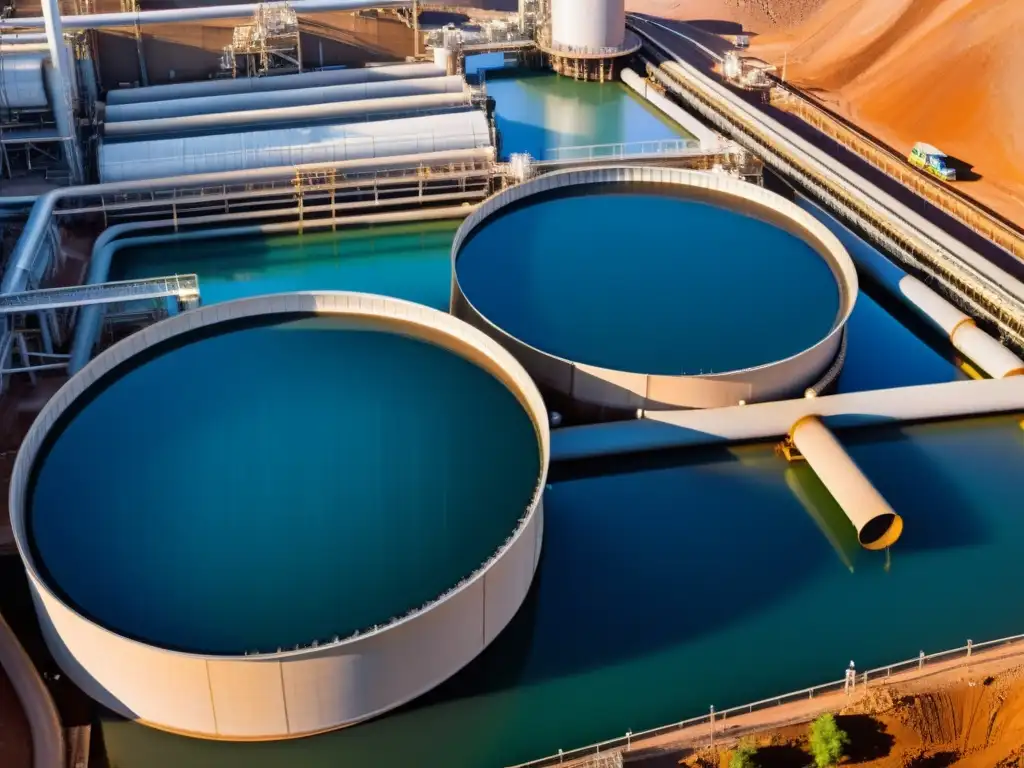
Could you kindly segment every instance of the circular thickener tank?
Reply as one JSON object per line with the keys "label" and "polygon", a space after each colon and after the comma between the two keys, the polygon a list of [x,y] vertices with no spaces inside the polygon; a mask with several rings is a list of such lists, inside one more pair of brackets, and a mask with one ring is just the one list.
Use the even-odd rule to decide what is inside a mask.
{"label": "circular thickener tank", "polygon": [[104,352],[59,392],[39,417],[20,453],[10,494],[16,537],[31,578],[45,635],[56,659],[81,688],[116,712],[169,730],[215,738],[280,738],[311,733],[358,721],[401,704],[445,680],[482,650],[517,611],[533,576],[541,541],[540,494],[546,473],[548,436],[543,402],[528,376],[500,346],[459,320],[419,305],[364,294],[311,293],[252,298],[198,309],[157,324]]}
{"label": "circular thickener tank", "polygon": [[856,273],[849,256],[830,232],[794,204],[760,187],[721,174],[636,167],[555,173],[511,188],[488,201],[464,222],[453,243],[453,313],[479,327],[508,348],[549,393],[568,397],[577,404],[618,409],[710,407],[796,396],[835,373],[844,327],[858,293]]}
{"label": "circular thickener tank", "polygon": [[586,53],[623,46],[626,32],[625,23],[625,0],[551,0],[551,39],[554,47]]}

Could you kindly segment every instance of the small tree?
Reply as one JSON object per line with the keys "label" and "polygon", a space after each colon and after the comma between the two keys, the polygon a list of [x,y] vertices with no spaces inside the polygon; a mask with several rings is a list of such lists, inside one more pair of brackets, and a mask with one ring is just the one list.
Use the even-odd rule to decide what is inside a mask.
{"label": "small tree", "polygon": [[837,765],[844,752],[844,748],[850,742],[847,733],[840,729],[833,715],[829,713],[819,717],[811,724],[809,732],[809,740],[811,752],[817,768],[827,768]]}
{"label": "small tree", "polygon": [[756,764],[754,759],[757,751],[756,745],[749,741],[741,741],[736,747],[733,752],[729,764],[729,768],[755,768]]}

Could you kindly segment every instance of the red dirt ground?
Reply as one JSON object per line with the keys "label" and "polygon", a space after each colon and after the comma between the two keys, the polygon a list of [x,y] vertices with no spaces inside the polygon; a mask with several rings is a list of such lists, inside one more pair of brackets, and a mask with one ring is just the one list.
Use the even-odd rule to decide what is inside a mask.
{"label": "red dirt ground", "polygon": [[1024,223],[1024,87],[1020,84],[1024,65],[1024,3],[1019,0],[828,0],[803,24],[753,40],[754,54],[779,64],[786,62],[787,79],[806,89],[812,89],[835,109],[904,153],[917,141],[930,142],[971,168],[976,179],[957,182],[960,189],[1018,223]]}
{"label": "red dirt ground", "polygon": [[628,10],[698,23],[707,31],[723,33],[751,32],[751,54],[785,67],[787,80],[814,93],[832,108],[905,154],[917,140],[934,144],[956,159],[961,180],[956,186],[1013,221],[1024,225],[1024,49],[1024,0],[627,0]]}

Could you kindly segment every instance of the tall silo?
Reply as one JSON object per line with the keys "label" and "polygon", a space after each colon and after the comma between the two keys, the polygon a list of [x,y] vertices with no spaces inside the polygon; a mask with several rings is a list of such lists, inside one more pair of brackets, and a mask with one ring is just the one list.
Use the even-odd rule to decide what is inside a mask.
{"label": "tall silo", "polygon": [[639,48],[639,39],[625,28],[625,0],[550,0],[550,28],[540,35],[541,48],[548,54],[553,69],[561,74],[579,79],[603,81],[614,77],[615,59],[633,52]]}

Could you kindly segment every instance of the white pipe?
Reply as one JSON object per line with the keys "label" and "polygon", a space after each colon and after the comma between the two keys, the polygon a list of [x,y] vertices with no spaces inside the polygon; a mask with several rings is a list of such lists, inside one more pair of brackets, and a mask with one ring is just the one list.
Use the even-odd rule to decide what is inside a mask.
{"label": "white pipe", "polygon": [[[194,230],[163,235],[115,240],[119,236],[129,231],[156,228],[168,228],[175,225],[175,221],[139,222],[116,225],[103,232],[94,245],[87,284],[97,284],[107,280],[114,253],[122,247],[180,240],[213,239],[310,230],[330,227],[463,218],[473,212],[479,205],[464,202],[460,205],[386,212],[337,216],[331,218],[248,225],[209,230]],[[82,307],[75,329],[70,358],[67,368],[69,374],[74,375],[88,363],[100,328],[102,305],[92,304]],[[276,215],[294,214],[294,207],[277,211],[224,214],[183,220],[192,223],[209,223],[219,221],[272,217]],[[318,206],[324,211],[332,206]],[[428,199],[441,199],[437,196]]]}
{"label": "white pipe", "polygon": [[[207,20],[245,18],[254,16],[259,3],[131,12],[93,14],[76,16],[62,16],[61,21],[65,28],[74,30],[95,29],[166,23],[176,23]],[[309,14],[333,11],[351,11],[374,8],[390,8],[409,7],[412,0],[295,0],[288,4],[299,14]],[[0,30],[45,27],[45,4],[54,0],[44,0],[44,17],[29,17],[0,20]]]}
{"label": "white pipe", "polygon": [[65,198],[144,191],[170,190],[215,185],[243,184],[292,178],[306,171],[333,169],[348,172],[397,169],[423,165],[493,161],[494,157],[493,147],[464,150],[456,150],[377,158],[364,158],[327,164],[316,163],[297,166],[282,166],[188,175],[158,179],[146,179],[54,189],[36,199],[24,228],[9,258],[0,288],[0,295],[26,290],[38,254],[52,222],[53,211],[58,203]]}
{"label": "white pipe", "polygon": [[895,543],[902,533],[903,522],[860,469],[828,428],[814,415],[799,420],[791,429],[792,441],[855,527],[860,545],[871,550],[883,549]]}
{"label": "white pipe", "polygon": [[265,92],[287,91],[348,84],[386,83],[439,77],[445,74],[431,63],[406,63],[375,67],[366,67],[263,77],[250,77],[173,83],[135,88],[116,89],[107,93],[106,102],[107,106],[167,101],[192,98],[241,94],[261,94]]}
{"label": "white pipe", "polygon": [[962,418],[999,413],[1024,411],[1024,377],[961,381],[822,396],[712,409],[642,412],[640,419],[599,425],[562,428],[553,433],[552,460],[564,461],[693,446],[776,439],[785,436],[798,420],[809,415],[819,416],[832,428],[839,429],[951,418]]}
{"label": "white pipe", "polygon": [[722,138],[716,133],[708,128],[696,118],[655,90],[649,87],[649,82],[629,68],[622,68],[620,72],[623,82],[648,102],[682,127],[700,142],[701,150],[717,150],[722,144]]}
{"label": "white pipe", "polygon": [[165,138],[192,132],[232,132],[232,128],[247,127],[270,128],[294,123],[327,120],[367,120],[368,116],[392,118],[426,112],[470,107],[469,92],[395,97],[266,109],[261,109],[145,120],[107,123],[103,134],[109,138],[121,138],[137,136],[158,136]]}
{"label": "white pipe", "polygon": [[[285,90],[194,96],[167,100],[121,103],[112,103],[108,97],[104,118],[106,123],[159,119],[195,115],[290,107],[371,99],[446,93],[460,93],[467,87],[461,76],[442,77],[432,76],[420,78],[407,78],[309,87],[307,80],[296,81],[296,87]],[[314,73],[306,73],[301,77],[313,79]],[[284,74],[273,79],[291,77]]]}
{"label": "white pipe", "polygon": [[994,338],[977,327],[974,320],[951,304],[917,278],[907,275],[900,279],[897,287],[904,297],[939,329],[946,333],[955,349],[967,357],[984,372],[993,378],[1024,375],[1024,362]]}

